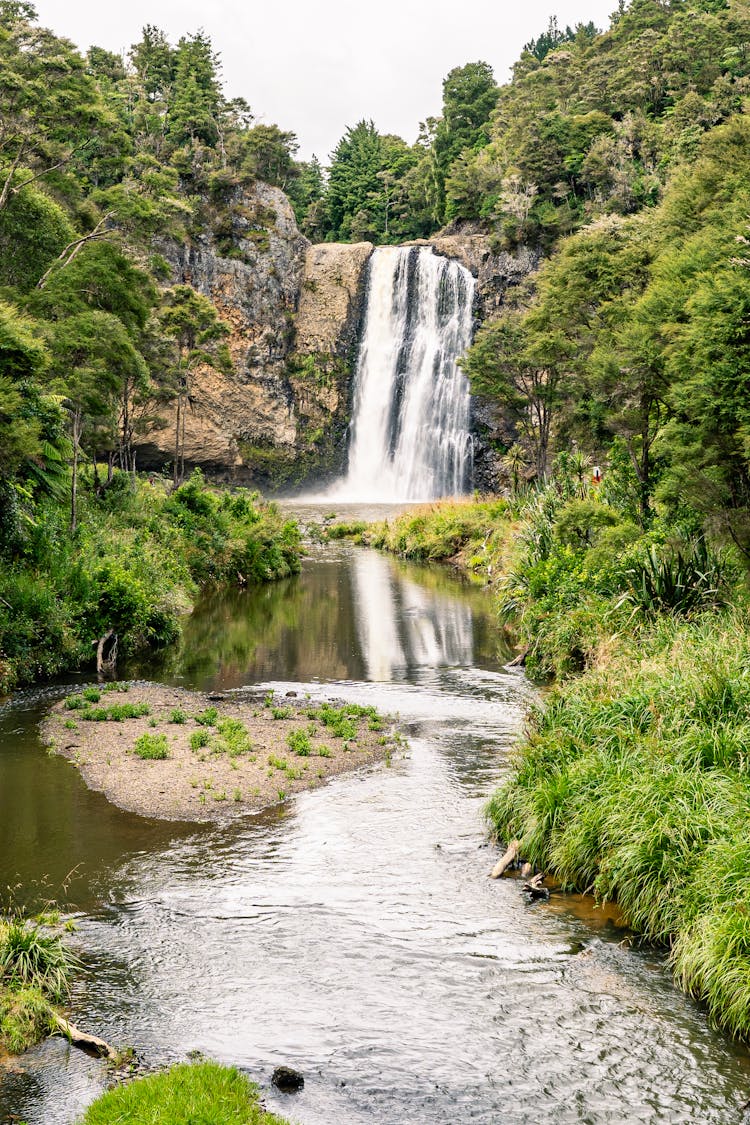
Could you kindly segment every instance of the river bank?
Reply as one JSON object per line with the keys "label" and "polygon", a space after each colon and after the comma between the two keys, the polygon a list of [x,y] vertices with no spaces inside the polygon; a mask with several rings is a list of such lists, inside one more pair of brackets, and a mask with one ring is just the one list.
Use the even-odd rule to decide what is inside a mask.
{"label": "river bank", "polygon": [[299,532],[295,522],[247,489],[211,490],[197,472],[176,490],[162,477],[116,473],[107,487],[87,475],[82,480],[75,531],[70,529],[68,508],[54,496],[43,495],[34,502],[17,503],[0,515],[0,693],[82,668],[96,666],[96,642],[105,634],[117,639],[119,660],[173,644],[201,590],[220,585],[255,586],[300,572]]}
{"label": "river bank", "polygon": [[373,707],[300,698],[296,693],[201,693],[154,684],[135,683],[86,688],[57,703],[41,728],[46,744],[76,767],[89,788],[103,793],[113,804],[141,816],[169,820],[226,822],[249,812],[257,812],[320,785],[332,777],[382,759],[388,763],[401,741],[390,720],[382,718]]}
{"label": "river bank", "polygon": [[695,528],[691,534],[658,521],[645,533],[607,493],[600,494],[566,463],[548,487],[507,504],[437,504],[378,526],[354,530],[361,541],[409,556],[440,558],[465,571],[477,571],[477,543],[485,559],[500,546],[502,569],[483,565],[499,622],[523,653],[532,678],[558,681],[541,705],[532,709],[529,726],[514,755],[511,774],[488,803],[487,822],[500,840],[520,839],[523,855],[566,887],[619,905],[627,925],[649,942],[669,949],[669,964],[679,985],[706,1006],[711,1019],[735,1038],[750,1039],[750,939],[745,920],[749,913],[750,768],[748,754],[750,620],[744,572],[736,556],[709,544]]}

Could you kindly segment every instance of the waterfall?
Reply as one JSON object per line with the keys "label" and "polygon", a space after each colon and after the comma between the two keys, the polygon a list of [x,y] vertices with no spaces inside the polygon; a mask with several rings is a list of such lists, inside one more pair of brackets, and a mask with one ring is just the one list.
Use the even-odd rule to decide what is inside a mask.
{"label": "waterfall", "polygon": [[472,441],[470,431],[470,398],[468,381],[455,362],[471,345],[474,278],[461,264],[434,254],[431,248],[380,247],[370,257],[364,326],[356,372],[347,474],[330,495],[349,502],[425,500],[468,493],[472,484]]}

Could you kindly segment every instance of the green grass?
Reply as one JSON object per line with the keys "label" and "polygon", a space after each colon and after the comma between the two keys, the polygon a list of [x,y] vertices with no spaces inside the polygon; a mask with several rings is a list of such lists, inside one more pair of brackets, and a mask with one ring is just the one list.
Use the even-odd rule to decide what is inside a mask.
{"label": "green grass", "polygon": [[[10,917],[0,921],[0,1047],[13,1054],[20,1054],[50,1033],[55,1021],[55,1005],[67,996],[71,976],[81,966],[78,958],[72,954],[59,934],[49,932],[40,924],[18,917]],[[49,914],[50,924],[54,917]]]}
{"label": "green grass", "polygon": [[500,499],[491,501],[444,501],[424,506],[382,523],[367,525],[360,522],[336,523],[324,528],[322,534],[329,539],[350,538],[356,543],[383,549],[407,558],[429,561],[459,561],[462,568],[487,578],[497,571],[512,533],[512,511],[507,501]]}
{"label": "green grass", "polygon": [[565,886],[618,902],[629,924],[650,941],[668,946],[674,974],[682,987],[705,1004],[712,1020],[735,1037],[750,1037],[750,617],[737,612],[707,613],[689,622],[668,616],[619,639],[592,670],[555,690],[532,716],[529,735],[518,753],[510,781],[492,797],[487,810],[491,824],[502,839],[521,838],[524,857],[557,876]]}
{"label": "green grass", "polygon": [[264,1111],[260,1105],[257,1087],[235,1068],[222,1066],[212,1062],[202,1062],[178,1065],[165,1072],[139,1079],[105,1093],[90,1106],[83,1119],[82,1125],[287,1125],[282,1118]]}
{"label": "green grass", "polygon": [[154,735],[156,734],[143,733],[136,741],[133,750],[137,757],[146,760],[164,760],[169,758],[169,753],[166,735],[162,734]]}

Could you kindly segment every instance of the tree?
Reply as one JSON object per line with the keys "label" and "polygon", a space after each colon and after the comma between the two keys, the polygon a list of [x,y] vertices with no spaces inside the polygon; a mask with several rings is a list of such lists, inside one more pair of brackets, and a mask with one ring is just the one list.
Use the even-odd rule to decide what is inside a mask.
{"label": "tree", "polygon": [[486,62],[475,62],[451,70],[443,82],[443,101],[442,116],[436,127],[433,146],[434,171],[436,190],[435,219],[441,223],[445,217],[445,183],[452,164],[465,150],[479,151],[490,139],[489,122],[498,100],[499,90],[495,83],[492,68]]}
{"label": "tree", "polygon": [[232,366],[227,350],[220,347],[221,340],[229,333],[229,329],[219,317],[213,304],[190,286],[179,285],[166,292],[159,318],[162,332],[174,341],[175,353],[173,370],[174,374],[176,405],[175,426],[175,449],[173,477],[175,487],[184,480],[185,464],[185,418],[190,399],[190,375],[198,363],[225,369]]}
{"label": "tree", "polygon": [[562,379],[565,369],[566,349],[556,334],[546,335],[544,324],[537,324],[531,332],[521,313],[510,312],[481,329],[474,344],[462,364],[475,392],[490,396],[516,428],[532,458],[537,478],[543,481],[547,472],[553,419],[560,404]]}

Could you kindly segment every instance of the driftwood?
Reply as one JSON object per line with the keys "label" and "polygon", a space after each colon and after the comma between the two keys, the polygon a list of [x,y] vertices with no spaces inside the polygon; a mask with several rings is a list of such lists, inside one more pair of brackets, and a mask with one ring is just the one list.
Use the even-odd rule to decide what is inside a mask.
{"label": "driftwood", "polygon": [[523,886],[523,891],[529,894],[531,899],[549,899],[550,895],[549,889],[543,886],[545,877],[544,873],[538,873],[525,882]]}
{"label": "driftwood", "polygon": [[105,671],[114,669],[117,661],[118,639],[116,632],[110,628],[99,640],[91,643],[97,647],[96,659],[97,667],[97,673],[101,674]]}
{"label": "driftwood", "polygon": [[516,668],[524,666],[530,648],[527,645],[514,659],[505,664],[506,669]]}
{"label": "driftwood", "polygon": [[510,842],[506,851],[490,873],[490,878],[496,879],[503,875],[513,862],[517,859],[520,845],[520,841],[516,839]]}
{"label": "driftwood", "polygon": [[98,1057],[113,1060],[118,1059],[118,1052],[112,1047],[100,1038],[88,1034],[81,1031],[62,1017],[56,1014],[54,1021],[54,1028],[67,1038],[72,1045]]}

